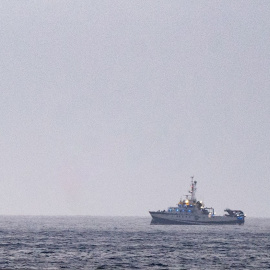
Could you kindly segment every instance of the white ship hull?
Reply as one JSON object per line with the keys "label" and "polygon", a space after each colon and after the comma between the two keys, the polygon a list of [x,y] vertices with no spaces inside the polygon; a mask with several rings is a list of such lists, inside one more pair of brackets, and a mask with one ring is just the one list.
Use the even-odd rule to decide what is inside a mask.
{"label": "white ship hull", "polygon": [[152,224],[158,224],[163,225],[161,224],[182,225],[222,225],[220,224],[228,225],[239,224],[244,224],[244,218],[235,217],[223,216],[219,216],[197,215],[183,215],[175,213],[161,212],[157,212],[151,211],[149,212],[152,217],[151,225]]}

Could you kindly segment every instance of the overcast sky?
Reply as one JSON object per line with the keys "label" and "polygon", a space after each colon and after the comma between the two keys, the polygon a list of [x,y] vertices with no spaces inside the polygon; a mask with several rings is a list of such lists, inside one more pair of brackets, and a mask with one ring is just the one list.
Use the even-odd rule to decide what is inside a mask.
{"label": "overcast sky", "polygon": [[204,199],[206,206],[213,206],[219,215],[226,207],[240,209],[251,217],[270,217],[270,1],[145,1],[82,1],[2,1],[0,3],[0,61],[0,214],[67,215],[102,215],[147,216],[149,210],[157,210],[176,205],[182,195],[187,194],[190,184],[190,176],[194,175],[198,183],[197,199]]}

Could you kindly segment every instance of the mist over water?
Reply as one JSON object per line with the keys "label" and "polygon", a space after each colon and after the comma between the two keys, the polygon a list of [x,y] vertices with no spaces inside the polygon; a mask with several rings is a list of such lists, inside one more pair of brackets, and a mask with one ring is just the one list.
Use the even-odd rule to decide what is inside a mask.
{"label": "mist over water", "polygon": [[244,226],[233,225],[221,226],[170,226],[150,225],[151,218],[139,217],[90,217],[76,216],[70,217],[2,216],[0,220],[0,269],[148,269],[241,269],[266,269],[270,267],[270,219],[247,218]]}
{"label": "mist over water", "polygon": [[189,187],[189,178],[192,174],[198,182],[198,198],[221,214],[224,208],[241,209],[249,216],[270,218],[270,196],[264,196],[264,205],[258,200],[266,190],[270,190],[270,105],[269,77],[270,19],[270,1],[181,1],[177,0],[163,1],[86,0],[44,1],[9,0],[0,2],[1,38],[0,92],[1,200],[0,215],[57,215],[144,216],[147,210],[157,210],[177,203],[180,197],[186,193]]}

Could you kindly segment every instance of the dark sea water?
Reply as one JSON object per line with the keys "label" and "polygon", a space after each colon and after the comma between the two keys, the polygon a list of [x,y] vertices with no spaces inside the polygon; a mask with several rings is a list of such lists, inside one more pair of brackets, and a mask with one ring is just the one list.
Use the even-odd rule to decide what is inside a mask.
{"label": "dark sea water", "polygon": [[150,225],[151,218],[139,217],[46,217],[29,216],[19,217],[1,216],[0,221],[0,269],[270,269],[270,219],[257,219],[247,218],[244,226],[235,225],[219,226],[200,226]]}

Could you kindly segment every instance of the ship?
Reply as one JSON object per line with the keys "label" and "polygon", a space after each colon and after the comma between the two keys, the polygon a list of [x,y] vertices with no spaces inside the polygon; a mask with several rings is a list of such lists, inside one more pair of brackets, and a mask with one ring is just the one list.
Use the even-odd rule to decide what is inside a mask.
{"label": "ship", "polygon": [[189,195],[185,195],[184,199],[180,199],[180,201],[176,207],[170,207],[166,210],[150,211],[149,212],[152,218],[151,225],[166,225],[164,224],[172,225],[230,225],[235,225],[233,224],[243,225],[245,221],[245,215],[242,210],[238,210],[224,209],[225,213],[222,217],[215,214],[214,208],[210,207],[205,207],[204,202],[196,200],[197,181],[194,181],[193,177],[191,177],[191,186],[189,191]]}

